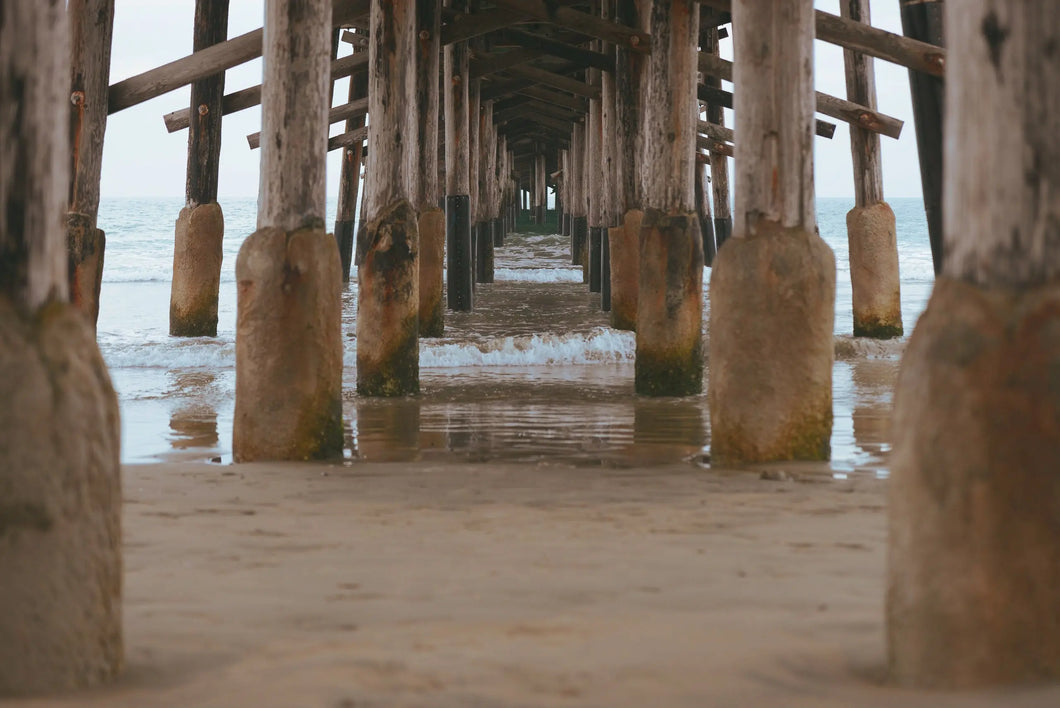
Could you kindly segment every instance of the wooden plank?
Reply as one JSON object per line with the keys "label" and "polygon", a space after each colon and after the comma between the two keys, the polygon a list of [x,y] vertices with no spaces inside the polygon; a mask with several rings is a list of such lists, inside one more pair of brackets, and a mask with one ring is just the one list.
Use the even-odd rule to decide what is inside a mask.
{"label": "wooden plank", "polygon": [[[825,115],[861,128],[897,139],[900,135],[904,125],[903,121],[881,113],[869,107],[816,91],[816,110]],[[701,51],[698,56],[698,66],[700,71],[723,80],[733,82],[734,63]]]}
{"label": "wooden plank", "polygon": [[[230,68],[262,56],[263,29],[257,29],[203,50],[121,81],[109,87],[109,113],[113,114]],[[334,5],[332,26],[336,26],[367,11],[369,4],[368,0],[339,0]]]}
{"label": "wooden plank", "polygon": [[[884,201],[882,181],[882,168],[879,135],[859,126],[851,126],[850,135],[856,207],[865,207]],[[844,49],[844,64],[848,100],[872,109],[876,107],[875,75],[872,59],[854,50]],[[868,0],[841,0],[840,5],[841,16],[854,21],[870,24],[870,12]]]}
{"label": "wooden plank", "polygon": [[[227,115],[259,105],[261,101],[261,84],[228,94],[222,100],[222,114]],[[368,52],[360,52],[334,60],[331,64],[331,79],[342,78],[367,71],[368,62]],[[167,131],[172,133],[189,127],[191,111],[185,108],[163,115]]]}
{"label": "wooden plank", "polygon": [[522,88],[517,93],[544,102],[567,108],[576,112],[583,113],[588,110],[588,105],[584,98],[577,96],[572,96],[567,93],[555,91],[539,85],[533,85]]}
{"label": "wooden plank", "polygon": [[543,53],[539,51],[530,49],[518,49],[501,53],[492,53],[475,50],[469,66],[470,77],[472,80],[498,73],[541,57]]}
{"label": "wooden plank", "polygon": [[[828,13],[816,9],[815,22],[817,39],[881,59],[927,74],[940,77],[944,76],[946,52],[939,46],[902,36]],[[725,11],[731,10],[731,0],[698,0],[704,4]]]}
{"label": "wooden plank", "polygon": [[496,5],[534,20],[552,23],[591,37],[600,39],[644,53],[651,53],[651,36],[645,33],[578,10],[542,0],[494,0]]}
{"label": "wooden plank", "polygon": [[499,29],[526,22],[528,17],[520,13],[516,13],[502,8],[495,8],[470,14],[459,13],[450,18],[448,22],[442,27],[442,45],[446,46],[459,42],[468,40]]}

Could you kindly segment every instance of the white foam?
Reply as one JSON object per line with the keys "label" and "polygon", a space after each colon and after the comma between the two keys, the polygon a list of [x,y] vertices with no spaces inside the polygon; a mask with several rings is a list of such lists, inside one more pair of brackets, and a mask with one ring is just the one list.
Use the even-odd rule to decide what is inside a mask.
{"label": "white foam", "polygon": [[633,361],[635,350],[635,336],[629,332],[620,332],[603,328],[598,328],[586,333],[555,335],[551,334],[496,338],[476,342],[454,343],[421,343],[420,368],[454,368],[484,366],[513,366],[570,365],[629,362]]}
{"label": "white foam", "polygon": [[530,282],[549,283],[571,282],[582,283],[582,267],[569,267],[549,268],[545,267],[527,268],[496,268],[494,276],[496,281]]}
{"label": "white foam", "polygon": [[147,368],[176,369],[201,367],[219,369],[230,369],[235,367],[235,344],[233,340],[206,338],[173,339],[164,341],[145,341],[120,340],[100,335],[101,352],[109,368]]}

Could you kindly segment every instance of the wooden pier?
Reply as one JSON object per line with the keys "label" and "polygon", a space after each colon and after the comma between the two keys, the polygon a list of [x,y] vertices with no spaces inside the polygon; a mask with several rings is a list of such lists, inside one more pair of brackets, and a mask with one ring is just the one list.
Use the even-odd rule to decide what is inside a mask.
{"label": "wooden pier", "polygon": [[[827,460],[830,452],[836,264],[816,229],[813,142],[831,138],[837,121],[850,125],[856,205],[848,216],[855,336],[887,338],[903,335],[894,213],[884,200],[880,143],[902,134],[903,122],[877,109],[873,59],[909,68],[925,200],[938,284],[908,348],[896,397],[887,618],[891,676],[902,684],[951,688],[1060,678],[1060,336],[1060,2],[901,0],[905,37],[871,27],[869,0],[842,0],[839,16],[815,10],[810,0],[267,0],[263,28],[228,39],[228,0],[195,0],[192,54],[110,85],[114,0],[6,0],[0,11],[0,385],[0,438],[0,697],[87,685],[112,679],[122,665],[118,426],[115,398],[93,338],[106,244],[97,220],[106,116],[190,84],[191,104],[163,116],[168,131],[188,130],[186,205],[176,220],[170,330],[173,336],[215,336],[223,238],[246,238],[238,258],[235,461],[320,459],[343,454],[341,285],[357,267],[357,394],[366,397],[415,396],[419,391],[419,338],[442,336],[448,311],[472,311],[494,280],[494,257],[521,211],[570,238],[572,263],[582,266],[587,299],[609,313],[612,327],[636,332],[635,388],[643,396],[699,396],[708,367],[713,462],[716,466],[792,460]],[[217,188],[222,117],[260,103],[263,119],[247,148],[262,152],[256,233],[227,236]],[[847,83],[845,98],[814,90],[814,41],[843,46]],[[342,149],[342,176],[334,234],[325,232],[325,157]],[[225,70],[264,56],[262,85],[225,94]],[[709,352],[704,349],[703,266],[710,265]],[[733,42],[735,62],[720,58],[726,41]]]}

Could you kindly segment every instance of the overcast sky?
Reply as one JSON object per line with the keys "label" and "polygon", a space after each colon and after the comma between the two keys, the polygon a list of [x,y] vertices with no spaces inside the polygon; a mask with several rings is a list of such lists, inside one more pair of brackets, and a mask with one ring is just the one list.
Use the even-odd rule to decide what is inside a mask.
{"label": "overcast sky", "polygon": [[[107,125],[101,189],[103,197],[147,196],[184,198],[187,131],[168,134],[161,115],[189,105],[190,91],[186,87],[111,116]],[[194,0],[116,0],[111,76],[113,83],[191,53]],[[879,111],[906,121],[900,140],[882,137],[885,195],[890,198],[921,195],[907,70],[877,59],[876,72]],[[224,117],[219,182],[219,199],[257,195],[260,152],[248,148],[245,136],[260,129],[260,108],[253,108]],[[816,138],[816,184],[818,197],[853,196],[852,172],[847,125],[840,122],[832,140]],[[845,98],[842,50],[834,45],[816,41],[816,90]],[[230,0],[229,38],[262,26],[263,0]],[[226,93],[261,83],[261,59],[227,70]],[[898,0],[877,0],[873,5],[872,25],[901,34]],[[337,194],[339,167],[337,150],[328,155],[328,197]],[[840,0],[815,0],[819,9],[838,14]],[[336,86],[336,103],[344,102],[347,89],[345,79]],[[722,41],[723,55],[731,59],[732,44],[730,39]],[[331,134],[339,133],[342,125],[334,125]]]}

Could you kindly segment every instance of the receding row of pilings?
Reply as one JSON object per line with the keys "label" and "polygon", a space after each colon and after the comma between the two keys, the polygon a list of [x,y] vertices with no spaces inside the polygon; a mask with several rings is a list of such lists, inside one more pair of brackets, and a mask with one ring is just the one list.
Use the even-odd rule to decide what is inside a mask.
{"label": "receding row of pilings", "polygon": [[[1060,110],[1055,106],[1060,73],[1060,6],[1050,0],[964,0],[945,9],[952,51],[946,88],[945,259],[935,292],[908,345],[896,391],[890,481],[887,634],[891,674],[904,685],[954,687],[1060,678],[1060,387]],[[60,216],[74,204],[94,214],[99,184],[82,184],[95,136],[102,136],[98,92],[75,70],[73,97],[65,92],[70,43],[75,57],[107,55],[109,28],[96,38],[67,27],[68,12],[109,21],[110,3],[10,0],[0,5],[0,116],[0,400],[0,608],[0,695],[49,691],[107,681],[122,667],[120,516],[117,405],[89,323],[72,309],[78,267]],[[736,1],[732,6],[736,48],[736,202],[732,235],[719,250],[711,276],[711,418],[715,459],[739,461],[748,447],[819,453],[826,442],[835,264],[814,230],[812,163],[812,3]],[[340,255],[335,239],[323,231],[331,14],[328,0],[266,0],[263,168],[258,224],[239,254],[235,452],[238,459],[292,459],[332,454],[341,444]],[[703,248],[694,210],[695,105],[678,98],[694,93],[695,5],[678,0],[643,4],[638,23],[653,36],[646,73],[639,78],[644,104],[625,117],[616,99],[616,140],[630,140],[622,121],[633,122],[644,146],[640,164],[613,166],[620,183],[631,169],[642,209],[625,209],[620,232],[609,230],[612,264],[637,263],[637,386],[663,371],[684,382],[701,360],[693,355]],[[413,366],[423,233],[420,176],[418,132],[416,17],[409,4],[372,2],[369,93],[373,104],[360,274],[366,313],[378,303],[384,313],[363,327],[367,376],[386,385],[395,361]],[[562,202],[583,235],[612,223],[567,195]],[[573,148],[564,169],[587,170]],[[644,332],[669,325],[671,329],[648,342]],[[636,257],[614,257],[632,241]],[[580,126],[573,143],[590,138]]]}

